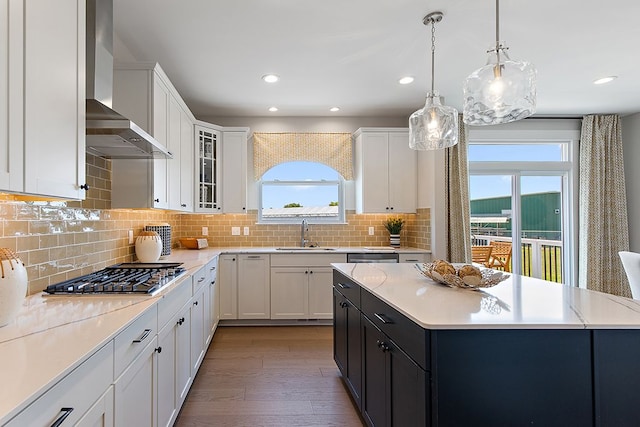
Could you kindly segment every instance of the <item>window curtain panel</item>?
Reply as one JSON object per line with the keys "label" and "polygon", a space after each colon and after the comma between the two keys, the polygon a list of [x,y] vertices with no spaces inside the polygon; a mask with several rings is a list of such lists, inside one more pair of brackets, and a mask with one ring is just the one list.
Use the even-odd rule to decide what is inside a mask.
{"label": "window curtain panel", "polygon": [[618,252],[629,248],[627,212],[623,158],[623,148],[620,119],[617,115],[590,115],[584,117],[582,122],[580,148],[580,188],[579,193],[580,209],[579,280],[580,286],[590,289],[630,298],[631,293]]}
{"label": "window curtain panel", "polygon": [[279,164],[291,161],[308,161],[322,163],[338,171],[345,180],[353,180],[353,150],[352,137],[350,133],[253,133],[254,166],[254,179],[259,180],[266,171]]}
{"label": "window curtain panel", "polygon": [[446,196],[447,220],[447,257],[450,262],[460,262],[467,263],[471,262],[471,241],[469,187],[468,159],[467,155],[468,145],[468,126],[464,124],[461,117],[459,117],[459,133],[458,144],[446,149],[445,158],[446,181],[447,188],[445,192]]}

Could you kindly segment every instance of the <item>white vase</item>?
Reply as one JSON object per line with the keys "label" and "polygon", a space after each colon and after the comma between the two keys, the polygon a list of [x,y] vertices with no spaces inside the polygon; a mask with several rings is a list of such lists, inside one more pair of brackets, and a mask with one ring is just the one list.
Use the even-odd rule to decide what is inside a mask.
{"label": "white vase", "polygon": [[18,313],[26,296],[28,283],[27,271],[23,263],[12,250],[4,248],[0,248],[0,327],[6,325],[14,319]]}
{"label": "white vase", "polygon": [[159,234],[154,231],[142,231],[136,239],[135,246],[135,250],[136,256],[140,262],[148,263],[151,262],[157,262],[161,255],[163,247],[162,240]]}
{"label": "white vase", "polygon": [[390,234],[390,246],[395,247],[400,247],[400,234]]}

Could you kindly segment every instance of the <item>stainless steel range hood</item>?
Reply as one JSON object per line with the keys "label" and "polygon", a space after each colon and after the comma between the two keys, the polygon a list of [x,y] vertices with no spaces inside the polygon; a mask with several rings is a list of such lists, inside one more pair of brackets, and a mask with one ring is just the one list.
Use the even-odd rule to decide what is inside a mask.
{"label": "stainless steel range hood", "polygon": [[137,159],[172,158],[171,154],[156,140],[133,122],[112,109],[113,73],[113,0],[87,0],[86,7],[87,20],[86,27],[87,34],[86,55],[86,152],[97,156],[116,159]]}

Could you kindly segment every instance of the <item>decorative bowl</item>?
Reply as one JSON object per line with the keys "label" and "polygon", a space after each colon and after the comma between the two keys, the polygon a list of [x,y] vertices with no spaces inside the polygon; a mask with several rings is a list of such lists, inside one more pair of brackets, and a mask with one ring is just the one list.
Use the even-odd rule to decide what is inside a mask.
{"label": "decorative bowl", "polygon": [[481,278],[473,277],[469,277],[461,278],[458,274],[461,268],[470,264],[453,264],[456,274],[446,274],[442,275],[434,270],[434,263],[426,263],[417,268],[422,274],[438,283],[451,287],[467,289],[473,289],[488,288],[496,285],[509,277],[509,275],[502,272],[489,269],[480,269],[481,274]]}

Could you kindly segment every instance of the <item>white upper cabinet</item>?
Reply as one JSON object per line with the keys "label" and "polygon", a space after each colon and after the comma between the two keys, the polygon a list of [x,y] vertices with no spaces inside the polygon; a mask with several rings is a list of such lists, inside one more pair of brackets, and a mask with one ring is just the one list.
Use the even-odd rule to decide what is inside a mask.
{"label": "white upper cabinet", "polygon": [[197,120],[195,128],[195,157],[196,161],[195,176],[197,184],[195,197],[196,201],[195,212],[208,213],[246,213],[247,142],[248,128],[225,128]]}
{"label": "white upper cabinet", "polygon": [[221,132],[217,126],[202,122],[196,122],[194,140],[195,154],[195,164],[194,173],[196,185],[195,203],[195,212],[204,213],[221,213],[220,182]]}
{"label": "white upper cabinet", "polygon": [[46,0],[9,0],[0,7],[0,127],[4,130],[0,138],[0,190],[69,199],[83,199],[86,191],[80,187],[85,183],[85,2],[81,0],[62,0],[53,2]]}
{"label": "white upper cabinet", "polygon": [[222,141],[222,213],[246,213],[247,159],[247,141],[248,129],[244,128],[224,128],[223,132]]}
{"label": "white upper cabinet", "polygon": [[[151,135],[173,155],[172,159],[138,160],[112,159],[112,208],[157,208],[193,212],[193,163],[191,127],[195,119],[182,99],[158,64],[150,63],[119,63],[114,66],[113,108],[132,120]],[[184,142],[187,136],[190,143]],[[187,157],[183,160],[183,151]],[[188,186],[188,191],[183,190]]]}
{"label": "white upper cabinet", "polygon": [[180,210],[187,212],[194,212],[194,122],[188,113],[181,109],[180,120],[180,206]]}
{"label": "white upper cabinet", "polygon": [[356,213],[415,213],[417,204],[417,155],[415,150],[411,150],[408,145],[409,139],[408,129],[396,128],[362,128],[355,132],[356,198]]}

